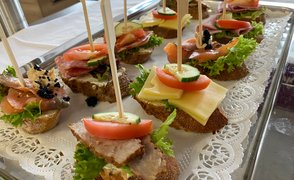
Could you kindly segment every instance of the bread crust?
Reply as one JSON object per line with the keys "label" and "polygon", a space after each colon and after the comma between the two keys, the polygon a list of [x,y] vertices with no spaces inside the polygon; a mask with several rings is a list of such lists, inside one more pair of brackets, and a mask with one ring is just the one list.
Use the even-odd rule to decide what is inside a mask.
{"label": "bread crust", "polygon": [[[185,112],[183,110],[176,108],[177,110],[177,115],[174,121],[171,125],[173,127],[177,129],[181,129],[187,131],[202,133],[216,132],[217,131],[223,127],[228,123],[228,119],[217,109],[213,112],[206,124],[205,126],[202,125]],[[171,111],[168,110],[163,103],[155,103],[140,99],[136,96],[134,98],[136,99],[145,111],[146,113],[154,116],[160,120],[164,122],[169,115],[170,115]]]}
{"label": "bread crust", "polygon": [[220,72],[220,74],[215,76],[211,76],[207,75],[209,74],[204,68],[200,66],[196,66],[196,68],[202,73],[200,74],[204,74],[213,79],[219,80],[222,81],[238,80],[245,77],[249,74],[249,71],[246,65],[243,63],[240,67],[236,67],[235,69],[230,72],[228,72],[225,70]]}
{"label": "bread crust", "polygon": [[45,132],[55,127],[59,121],[60,111],[62,110],[52,110],[44,112],[43,111],[42,115],[37,118],[35,119],[37,120],[25,119],[24,118],[23,123],[21,127],[24,131],[30,134],[37,134]]}
{"label": "bread crust", "polygon": [[[89,81],[82,80],[82,77],[78,77],[66,78],[61,75],[61,77],[64,83],[75,93],[81,93],[87,96],[92,97],[96,97],[98,100],[103,101],[107,101],[111,103],[115,102],[116,101],[114,89],[112,80],[108,81],[105,85],[101,86],[96,84],[96,83]],[[130,81],[126,74],[126,72],[124,68],[120,70],[122,74],[118,76],[120,87],[122,97],[128,96],[129,94],[129,85]],[[88,76],[90,75],[88,73],[87,75],[83,75],[83,77]]]}
{"label": "bread crust", "polygon": [[138,50],[140,51],[129,53],[128,52],[124,58],[122,58],[118,59],[127,64],[133,64],[133,65],[137,64],[141,64],[146,62],[150,57],[154,49],[155,48],[151,48],[145,49],[141,48],[141,49]]}
{"label": "bread crust", "polygon": [[144,30],[147,31],[153,31],[156,35],[165,39],[169,39],[176,38],[177,36],[177,30],[173,29],[169,29],[157,26],[154,26],[150,27],[145,27]]}

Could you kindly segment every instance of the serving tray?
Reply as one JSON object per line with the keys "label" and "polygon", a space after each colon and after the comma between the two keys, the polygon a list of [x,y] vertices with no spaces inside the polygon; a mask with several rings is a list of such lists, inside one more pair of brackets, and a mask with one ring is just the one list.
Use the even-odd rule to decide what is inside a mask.
{"label": "serving tray", "polygon": [[[227,96],[220,107],[229,119],[229,124],[215,134],[198,134],[170,129],[170,138],[174,141],[176,157],[180,165],[181,174],[179,179],[215,179],[250,178],[255,166],[255,160],[258,155],[258,149],[263,137],[267,121],[271,112],[283,69],[286,61],[293,31],[293,10],[277,6],[267,5],[267,13],[268,17],[266,27],[265,38],[254,53],[249,57],[246,63],[250,70],[250,74],[242,80],[226,82],[218,82],[229,89]],[[67,127],[68,123],[78,122],[81,118],[97,112],[116,111],[115,104],[101,102],[94,108],[86,107],[85,96],[73,93],[67,89],[71,98],[71,106],[63,111],[60,122],[57,127],[46,133],[38,135],[29,135],[0,121],[0,156],[5,157],[0,160],[0,166],[19,178],[24,179],[72,179],[73,153],[77,142]],[[22,67],[23,72],[34,64],[39,64],[44,68],[54,67],[54,58],[73,46],[86,42],[87,34],[83,34],[56,49],[36,59]],[[123,98],[125,111],[136,113],[143,119],[154,119],[155,128],[161,123],[155,118],[146,114],[139,105],[131,97]],[[155,49],[150,60],[143,65],[149,68],[154,65],[161,66],[168,62],[162,49],[166,43],[176,41],[174,39],[164,41],[163,45]],[[147,0],[129,10],[129,18],[136,18],[157,5],[159,1]],[[197,21],[193,21],[183,32],[183,40],[192,37]],[[127,68],[129,76],[133,78],[139,73],[134,66],[122,64]],[[207,1],[214,13],[219,3],[214,1]],[[95,33],[95,37],[100,37],[103,33],[102,25],[99,30]],[[121,21],[123,16],[117,16],[114,20]],[[276,70],[271,74],[272,69]]]}

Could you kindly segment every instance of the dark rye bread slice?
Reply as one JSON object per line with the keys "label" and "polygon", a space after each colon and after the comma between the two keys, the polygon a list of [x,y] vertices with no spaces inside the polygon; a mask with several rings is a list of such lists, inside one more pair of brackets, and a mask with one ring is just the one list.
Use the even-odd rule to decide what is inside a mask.
{"label": "dark rye bread slice", "polygon": [[[64,83],[75,93],[81,93],[87,96],[92,97],[96,97],[98,100],[103,101],[114,102],[116,101],[114,89],[113,85],[113,81],[111,80],[104,82],[100,82],[90,74],[89,73],[84,75],[77,77],[66,78],[61,75],[60,75]],[[120,87],[122,97],[128,96],[129,94],[129,85],[130,81],[126,74],[126,72],[125,68],[119,68],[118,70],[119,78],[118,76]]]}
{"label": "dark rye bread slice", "polygon": [[[181,129],[187,131],[195,132],[200,133],[204,133],[215,132],[223,127],[228,123],[228,119],[217,109],[213,112],[206,124],[205,126],[202,125],[188,114],[187,113],[180,109],[176,108],[177,110],[177,115],[174,121],[171,125],[173,127],[177,129]],[[171,111],[168,110],[163,103],[159,102],[153,102],[141,99],[140,100],[137,96],[133,97],[138,101],[147,114],[153,115],[157,118],[162,121],[165,121],[168,116],[170,115]]]}
{"label": "dark rye bread slice", "polygon": [[43,114],[34,120],[30,119],[24,119],[21,128],[26,132],[30,134],[37,134],[45,132],[55,127],[59,121],[60,111],[62,110],[49,110],[51,111],[46,111],[41,113]]}
{"label": "dark rye bread slice", "polygon": [[143,49],[145,48],[141,48],[136,52],[126,50],[128,51],[126,52],[124,57],[122,58],[120,58],[118,57],[119,60],[127,64],[133,64],[133,65],[145,63],[150,57],[150,56],[152,53],[154,49],[155,48],[151,48]]}
{"label": "dark rye bread slice", "polygon": [[144,30],[148,31],[152,31],[158,36],[163,38],[168,39],[176,38],[177,36],[177,30],[173,29],[170,29],[157,26],[152,26],[154,27],[145,27]]}
{"label": "dark rye bread slice", "polygon": [[79,141],[83,144],[94,154],[98,157],[105,159],[108,162],[113,164],[118,167],[124,166],[125,165],[130,161],[133,159],[143,155],[144,151],[144,147],[141,140],[140,139],[118,140],[110,140],[93,137],[88,133],[84,126],[82,122],[71,124],[70,123],[69,127],[72,133],[77,139]]}
{"label": "dark rye bread slice", "polygon": [[233,70],[231,72],[227,72],[226,70],[220,72],[220,74],[215,76],[209,76],[207,70],[200,66],[196,66],[196,68],[202,73],[200,74],[204,74],[213,79],[219,80],[222,81],[238,80],[245,77],[249,74],[249,71],[246,65],[243,62],[242,66],[238,67],[237,67]]}
{"label": "dark rye bread slice", "polygon": [[[234,37],[230,37],[228,36],[220,38],[216,37],[218,36],[212,35],[213,36],[213,40],[219,42],[217,43],[225,44],[229,43]],[[262,35],[257,35],[259,36],[255,37],[256,42],[260,43],[264,38],[264,36]]]}

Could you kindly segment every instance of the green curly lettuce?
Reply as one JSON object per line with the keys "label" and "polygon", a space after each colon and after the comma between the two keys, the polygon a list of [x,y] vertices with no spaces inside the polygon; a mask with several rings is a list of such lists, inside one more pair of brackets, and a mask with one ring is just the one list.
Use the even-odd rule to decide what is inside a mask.
{"label": "green curly lettuce", "polygon": [[202,67],[208,71],[210,76],[220,75],[221,71],[227,70],[225,71],[230,72],[233,70],[237,67],[241,67],[243,63],[246,59],[255,49],[257,45],[257,42],[253,39],[247,39],[242,36],[239,37],[239,42],[233,48],[229,49],[229,53],[225,56],[223,56],[219,57],[216,61],[208,61],[199,64],[197,60],[193,60],[193,59],[190,61],[191,65],[195,66],[197,65]]}
{"label": "green curly lettuce", "polygon": [[244,38],[248,38],[249,39],[253,38],[254,39],[258,36],[263,34],[264,30],[264,24],[263,26],[262,22],[256,23],[258,22],[252,21],[251,24],[253,27],[253,29],[247,33],[245,35],[244,33]]}
{"label": "green curly lettuce", "polygon": [[127,50],[117,53],[116,56],[121,59],[125,59],[126,56],[130,54],[136,53],[140,51],[140,49],[146,49],[155,47],[161,45],[163,41],[163,38],[162,37],[158,37],[156,34],[152,34],[147,44],[137,47]]}
{"label": "green curly lettuce", "polygon": [[15,69],[11,66],[9,66],[1,73],[4,75],[15,77],[16,77],[16,73]]}
{"label": "green curly lettuce", "polygon": [[23,120],[25,119],[29,119],[33,121],[34,121],[40,116],[42,112],[41,113],[40,103],[34,102],[30,103],[29,103],[24,107],[24,111],[16,114],[6,115],[1,116],[0,119],[4,121],[5,122],[9,123],[16,127],[19,126],[20,126],[23,124]]}
{"label": "green curly lettuce", "polygon": [[143,65],[139,64],[135,66],[139,69],[140,72],[140,75],[137,77],[136,78],[129,86],[131,90],[130,93],[133,96],[138,95],[141,90],[144,84],[150,73],[150,69],[145,68]]}
{"label": "green curly lettuce", "polygon": [[246,11],[233,13],[233,19],[235,19],[240,20],[249,18],[254,21],[255,20],[262,15],[265,11],[266,10],[265,7],[260,8],[259,10],[253,11]]}
{"label": "green curly lettuce", "polygon": [[174,120],[176,116],[176,109],[173,110],[173,111],[168,117],[161,125],[160,127],[152,132],[151,137],[152,142],[164,153],[169,156],[170,156],[174,157],[174,153],[173,148],[172,150],[173,145],[172,141],[167,137],[169,126]]}
{"label": "green curly lettuce", "polygon": [[74,155],[75,161],[76,159],[75,164],[74,174],[75,172],[74,179],[77,180],[88,180],[95,179],[95,177],[97,177],[105,165],[107,164],[106,161],[100,158],[96,157],[93,153],[88,150],[86,146],[80,143],[78,145],[77,143],[76,150]]}

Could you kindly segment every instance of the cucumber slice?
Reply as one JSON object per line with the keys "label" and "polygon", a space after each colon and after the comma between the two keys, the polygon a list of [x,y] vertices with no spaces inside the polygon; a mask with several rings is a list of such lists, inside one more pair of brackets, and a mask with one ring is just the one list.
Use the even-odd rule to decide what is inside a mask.
{"label": "cucumber slice", "polygon": [[228,20],[233,19],[233,14],[231,12],[227,12],[224,16],[222,14],[219,19],[224,19]]}
{"label": "cucumber slice", "polygon": [[157,9],[158,14],[162,15],[171,16],[176,15],[176,12],[173,10],[167,7],[166,7],[164,12],[163,8]]}
{"label": "cucumber slice", "polygon": [[101,63],[102,63],[103,60],[107,58],[107,56],[101,56],[103,57],[94,58],[96,59],[91,59],[87,61],[87,66],[97,66]]}
{"label": "cucumber slice", "polygon": [[134,22],[128,21],[127,24],[127,29],[125,26],[124,22],[121,22],[115,26],[115,31],[116,37],[120,36],[129,32],[133,30],[143,28],[142,24],[141,24]]}
{"label": "cucumber slice", "polygon": [[164,67],[164,69],[168,70],[171,73],[180,81],[183,82],[188,82],[195,81],[199,78],[200,74],[199,70],[196,68],[186,64],[182,64],[182,71],[178,71],[177,68],[177,64],[166,64]]}
{"label": "cucumber slice", "polygon": [[103,113],[97,113],[92,115],[93,120],[96,121],[100,121],[113,122],[125,124],[139,124],[141,120],[140,121],[140,117],[134,114],[126,112],[125,111],[124,116],[123,118],[119,118],[119,116],[118,112],[107,112]]}

